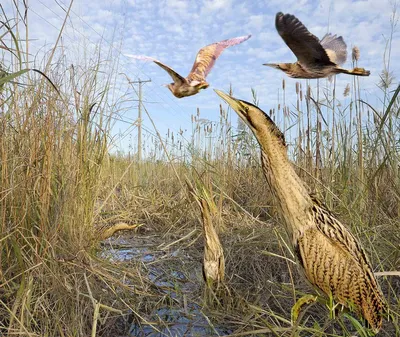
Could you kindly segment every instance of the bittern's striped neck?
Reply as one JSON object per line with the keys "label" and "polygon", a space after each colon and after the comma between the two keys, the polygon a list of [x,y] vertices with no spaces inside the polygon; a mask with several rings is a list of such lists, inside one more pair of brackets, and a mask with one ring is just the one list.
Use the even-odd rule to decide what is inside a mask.
{"label": "bittern's striped neck", "polygon": [[241,118],[251,129],[259,142],[261,149],[261,156],[263,171],[268,184],[278,203],[278,207],[281,208],[281,212],[285,219],[286,226],[288,231],[292,233],[292,229],[301,232],[306,228],[307,219],[299,219],[309,215],[308,211],[312,206],[312,201],[305,185],[298,176],[288,158],[285,144],[283,134],[269,117],[260,109],[256,106],[250,103],[236,99],[220,91],[216,91],[218,95],[224,99],[238,114]]}
{"label": "bittern's striped neck", "polygon": [[[261,157],[263,172],[269,186],[277,201],[277,205],[280,209],[283,217],[286,224],[286,228],[292,238],[297,237],[306,227],[308,220],[306,218],[309,214],[308,210],[311,209],[312,203],[309,193],[305,185],[296,173],[288,158],[286,149],[282,146],[278,147],[274,135],[266,132],[263,136],[257,135],[256,136],[261,146]],[[297,230],[297,233],[293,233],[292,230]]]}

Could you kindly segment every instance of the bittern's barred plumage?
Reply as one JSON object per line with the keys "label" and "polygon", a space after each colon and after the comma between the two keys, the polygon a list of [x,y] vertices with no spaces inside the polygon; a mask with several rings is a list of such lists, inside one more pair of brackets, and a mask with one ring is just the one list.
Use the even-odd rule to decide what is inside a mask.
{"label": "bittern's barred plumage", "polygon": [[363,315],[369,324],[376,332],[381,328],[382,320],[382,314],[385,310],[385,302],[384,297],[376,280],[370,263],[360,243],[352,233],[322,204],[310,195],[306,186],[296,173],[288,159],[284,136],[270,118],[256,106],[250,103],[236,99],[216,89],[217,94],[229,104],[252,130],[260,144],[263,172],[278,205],[285,226],[305,275],[312,284],[339,303]]}
{"label": "bittern's barred plumage", "polygon": [[322,78],[341,73],[360,76],[369,76],[370,72],[362,68],[355,68],[350,71],[339,66],[346,61],[347,56],[346,45],[341,36],[337,37],[337,35],[327,34],[320,40],[314,35],[309,32],[302,22],[292,15],[279,12],[276,16],[275,26],[279,34],[298,59],[296,63],[273,63],[263,64],[284,71],[288,76],[296,78]]}
{"label": "bittern's barred plumage", "polygon": [[203,198],[198,201],[201,209],[203,225],[204,243],[203,272],[203,276],[204,280],[209,287],[217,289],[224,283],[225,269],[225,263],[223,249],[211,217],[209,203]]}
{"label": "bittern's barred plumage", "polygon": [[114,235],[117,231],[126,230],[132,230],[136,229],[141,226],[143,225],[141,224],[131,224],[124,222],[119,222],[115,223],[106,223],[98,224],[95,226],[95,230],[96,238],[99,240],[104,240]]}
{"label": "bittern's barred plumage", "polygon": [[201,211],[204,242],[203,267],[202,270],[204,280],[208,288],[214,290],[223,289],[219,287],[224,284],[225,270],[225,262],[223,249],[218,236],[215,226],[213,213],[210,205],[213,201],[205,190],[204,188],[194,188],[190,181],[186,178],[186,182],[188,189],[198,204]]}
{"label": "bittern's barred plumage", "polygon": [[170,67],[151,57],[139,55],[125,55],[133,58],[152,61],[168,72],[168,73],[172,78],[174,82],[166,85],[175,97],[180,98],[197,94],[202,89],[206,89],[209,85],[206,81],[207,76],[211,70],[220,54],[228,47],[239,44],[249,39],[251,35],[246,36],[238,37],[217,42],[206,46],[200,49],[197,55],[189,75],[185,78],[176,72]]}

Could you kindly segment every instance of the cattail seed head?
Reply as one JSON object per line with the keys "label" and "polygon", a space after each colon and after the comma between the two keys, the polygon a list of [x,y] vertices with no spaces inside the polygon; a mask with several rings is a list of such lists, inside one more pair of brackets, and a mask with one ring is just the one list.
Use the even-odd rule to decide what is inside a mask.
{"label": "cattail seed head", "polygon": [[349,95],[350,91],[350,86],[348,83],[346,87],[345,86],[344,94],[343,92],[344,97],[347,97]]}
{"label": "cattail seed head", "polygon": [[359,60],[360,56],[360,51],[358,47],[356,46],[355,45],[352,49],[352,60],[355,62]]}

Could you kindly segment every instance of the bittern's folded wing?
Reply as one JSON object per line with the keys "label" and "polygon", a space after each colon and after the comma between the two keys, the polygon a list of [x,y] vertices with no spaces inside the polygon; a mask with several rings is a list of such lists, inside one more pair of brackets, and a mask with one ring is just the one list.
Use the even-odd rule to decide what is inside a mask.
{"label": "bittern's folded wing", "polygon": [[282,38],[295,55],[300,63],[305,66],[327,65],[331,65],[332,63],[317,37],[309,32],[307,28],[302,23],[302,22],[292,15],[279,12],[276,16],[276,20],[275,24],[278,32]]}
{"label": "bittern's folded wing", "polygon": [[[338,254],[341,252],[348,256],[341,261],[345,264],[341,267],[358,271],[356,284],[363,296],[368,303],[369,304],[357,303],[357,299],[353,299],[354,304],[359,305],[362,309],[365,317],[374,329],[379,329],[382,323],[382,318],[380,314],[385,311],[386,305],[383,295],[374,275],[371,264],[361,244],[349,230],[335,218],[331,212],[314,196],[310,196],[314,202],[313,213],[316,219],[316,223],[319,231],[328,239]],[[342,273],[342,278],[346,278],[345,273]],[[332,272],[335,268],[331,266]]]}
{"label": "bittern's folded wing", "polygon": [[239,44],[249,39],[251,35],[246,36],[238,37],[217,42],[209,45],[200,49],[197,55],[194,63],[190,73],[187,77],[189,81],[194,80],[204,80],[214,65],[217,58],[218,58],[225,48]]}

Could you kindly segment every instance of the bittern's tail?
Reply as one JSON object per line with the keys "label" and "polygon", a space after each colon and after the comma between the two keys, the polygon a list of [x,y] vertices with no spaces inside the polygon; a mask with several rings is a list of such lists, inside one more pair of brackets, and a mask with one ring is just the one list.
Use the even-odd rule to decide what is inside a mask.
{"label": "bittern's tail", "polygon": [[370,71],[363,68],[357,68],[357,67],[352,70],[348,70],[346,69],[340,68],[340,72],[356,76],[368,76],[370,75]]}

